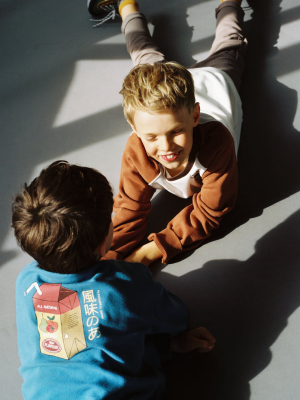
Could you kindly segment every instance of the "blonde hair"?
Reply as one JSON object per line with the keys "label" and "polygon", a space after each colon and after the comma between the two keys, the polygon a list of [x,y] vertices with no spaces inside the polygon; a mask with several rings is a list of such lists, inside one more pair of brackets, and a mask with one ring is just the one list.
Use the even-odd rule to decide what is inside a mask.
{"label": "blonde hair", "polygon": [[194,82],[191,74],[186,68],[175,62],[161,62],[153,64],[143,64],[135,66],[126,77],[123,82],[122,89],[119,93],[123,95],[123,105],[125,118],[133,125],[134,123],[134,114],[136,110],[159,112],[167,110],[175,110],[186,106],[192,114],[195,105]]}

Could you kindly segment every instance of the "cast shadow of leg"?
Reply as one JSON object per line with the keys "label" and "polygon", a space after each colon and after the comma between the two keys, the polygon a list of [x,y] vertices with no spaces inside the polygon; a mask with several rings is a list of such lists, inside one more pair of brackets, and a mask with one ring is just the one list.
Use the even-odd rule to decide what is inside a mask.
{"label": "cast shadow of leg", "polygon": [[215,348],[212,353],[201,355],[194,353],[183,355],[174,355],[173,359],[165,365],[170,399],[175,400],[185,398],[191,400],[197,399],[210,400],[250,400],[250,381],[264,370],[272,360],[271,347],[286,327],[288,319],[300,305],[300,271],[299,267],[300,249],[297,233],[300,228],[300,210],[257,241],[254,254],[246,261],[228,260],[216,260],[208,262],[201,268],[180,277],[172,276],[163,272],[169,290],[180,287],[180,295],[189,307],[191,314],[191,327],[204,326],[214,335],[217,340]]}
{"label": "cast shadow of leg", "polygon": [[[249,50],[247,56],[247,67],[241,94],[244,112],[244,118],[239,155],[239,192],[237,207],[232,216],[235,225],[239,225],[251,218],[262,214],[264,209],[292,195],[300,190],[300,134],[293,126],[298,103],[296,91],[278,82],[275,75],[279,75],[280,68],[286,69],[284,73],[288,73],[287,66],[276,46],[282,23],[291,18],[291,11],[285,11],[281,15],[280,0],[267,0],[263,2],[249,0],[249,4],[254,3],[252,19],[246,23],[246,30],[249,43]],[[288,69],[292,70],[300,67],[300,61],[297,67],[290,62]]]}
{"label": "cast shadow of leg", "polygon": [[[169,275],[164,280],[165,285],[183,298],[191,310],[191,327],[205,325],[217,339],[217,345],[213,353],[200,356],[196,354],[174,355],[173,360],[165,365],[170,399],[250,400],[250,381],[268,366],[273,357],[270,348],[287,325],[287,320],[300,304],[299,286],[300,282],[299,262],[300,252],[297,239],[300,226],[300,212],[293,215],[258,241],[255,254],[244,262],[233,260],[217,260],[209,262],[202,268],[179,278]],[[300,66],[287,64],[277,50],[276,45],[282,22],[290,22],[299,16],[299,6],[294,15],[293,10],[280,14],[280,0],[266,1],[253,7],[252,20],[246,23],[249,38],[248,65],[242,90],[244,109],[244,122],[239,157],[240,189],[235,210],[224,218],[220,229],[208,240],[218,240],[252,218],[261,215],[264,209],[298,192],[300,188],[300,134],[293,126],[297,105],[297,92],[277,81],[276,74],[281,71],[287,74]],[[153,201],[153,209],[150,215],[149,233],[161,230],[190,201],[179,199],[167,193],[159,193]],[[274,57],[279,57],[280,62],[275,65]]]}
{"label": "cast shadow of leg", "polygon": [[[191,12],[189,8],[196,5],[199,6],[202,1],[196,0],[190,0],[171,2],[163,2],[156,0],[151,7],[151,13],[156,9],[155,14],[151,15],[149,19],[154,26],[153,39],[159,46],[161,50],[165,55],[167,60],[172,61],[176,61],[181,64],[186,66],[195,64],[198,61],[191,55],[196,53],[208,51],[214,38],[212,37],[202,39],[195,42],[192,41],[194,31],[194,27],[189,25],[187,18]],[[214,8],[212,6],[212,17]]]}
{"label": "cast shadow of leg", "polygon": [[[245,24],[246,34],[249,40],[249,48],[247,54],[247,67],[242,86],[241,95],[243,102],[244,116],[238,160],[239,170],[239,192],[234,210],[223,218],[221,225],[206,242],[210,241],[219,240],[249,220],[262,214],[264,209],[283,200],[296,193],[300,190],[300,134],[293,126],[298,103],[296,91],[278,82],[275,75],[291,72],[295,69],[300,68],[300,57],[296,55],[293,59],[297,65],[286,62],[285,52],[289,53],[289,49],[279,52],[276,46],[282,24],[298,18],[300,14],[300,7],[282,12],[279,6],[282,0],[267,0],[262,3],[254,0],[249,0],[249,4],[253,4],[252,19]],[[151,215],[152,232],[158,232],[157,228],[164,229],[167,223],[176,215],[175,211],[191,203],[159,194],[161,201],[153,202],[153,211]],[[179,256],[180,261],[189,256],[188,252]],[[300,45],[296,45],[297,49],[300,55]],[[171,262],[177,262],[176,258]],[[169,219],[164,218],[167,214]]]}
{"label": "cast shadow of leg", "polygon": [[294,57],[291,63],[290,48],[279,51],[276,46],[282,24],[297,20],[300,15],[300,7],[282,12],[280,6],[281,0],[267,0],[263,2],[249,0],[248,4],[253,5],[252,19],[245,23],[246,35],[249,41],[248,51],[246,57],[246,69],[241,90],[244,114],[240,147],[238,156],[239,178],[239,191],[237,200],[234,210],[224,217],[221,226],[207,241],[214,241],[222,238],[247,221],[262,214],[264,209],[283,200],[300,191],[300,135],[293,125],[298,104],[297,92],[281,83],[277,80],[276,75],[286,74],[300,68],[300,45],[292,46]]}

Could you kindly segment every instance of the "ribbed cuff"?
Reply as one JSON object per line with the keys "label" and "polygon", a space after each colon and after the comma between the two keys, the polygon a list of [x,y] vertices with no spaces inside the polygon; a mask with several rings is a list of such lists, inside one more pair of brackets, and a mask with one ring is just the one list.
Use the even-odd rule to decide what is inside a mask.
{"label": "ribbed cuff", "polygon": [[138,2],[137,2],[134,0],[123,0],[120,4],[119,9],[120,10],[118,10],[121,15],[121,12],[124,7],[125,6],[129,4],[131,4],[136,5],[139,10],[139,6]]}
{"label": "ribbed cuff", "polygon": [[219,4],[219,5],[215,10],[215,16],[217,19],[217,15],[218,13],[222,8],[230,6],[235,8],[240,12],[242,13],[242,17],[243,15],[244,17],[245,13],[243,9],[239,4],[234,1],[224,1]]}
{"label": "ribbed cuff", "polygon": [[123,260],[124,258],[123,256],[115,251],[111,250],[109,250],[105,255],[105,256],[100,259],[103,260]]}
{"label": "ribbed cuff", "polygon": [[162,231],[158,233],[153,233],[148,236],[148,241],[154,241],[157,246],[163,255],[162,259],[162,263],[167,264],[170,259],[176,255],[182,252],[182,246],[180,241],[176,234],[171,230],[171,229],[167,228]]}

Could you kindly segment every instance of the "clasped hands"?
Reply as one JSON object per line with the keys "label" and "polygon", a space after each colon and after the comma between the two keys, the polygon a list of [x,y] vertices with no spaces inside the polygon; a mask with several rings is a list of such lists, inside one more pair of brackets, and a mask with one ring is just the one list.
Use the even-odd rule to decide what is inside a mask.
{"label": "clasped hands", "polygon": [[148,266],[153,262],[162,257],[163,255],[159,249],[158,248],[154,241],[152,241],[135,250],[128,256],[124,259],[124,261],[131,262],[137,262],[142,263]]}
{"label": "clasped hands", "polygon": [[212,350],[214,346],[216,340],[205,327],[199,327],[179,334],[171,339],[171,351],[179,353],[186,353],[195,350],[200,353],[208,352]]}

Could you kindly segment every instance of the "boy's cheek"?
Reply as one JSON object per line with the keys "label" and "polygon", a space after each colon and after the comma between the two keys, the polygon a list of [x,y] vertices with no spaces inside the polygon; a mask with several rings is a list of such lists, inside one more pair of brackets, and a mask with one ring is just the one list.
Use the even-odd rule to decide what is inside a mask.
{"label": "boy's cheek", "polygon": [[155,156],[156,152],[155,150],[155,146],[152,145],[140,138],[142,142],[147,153],[152,156]]}

